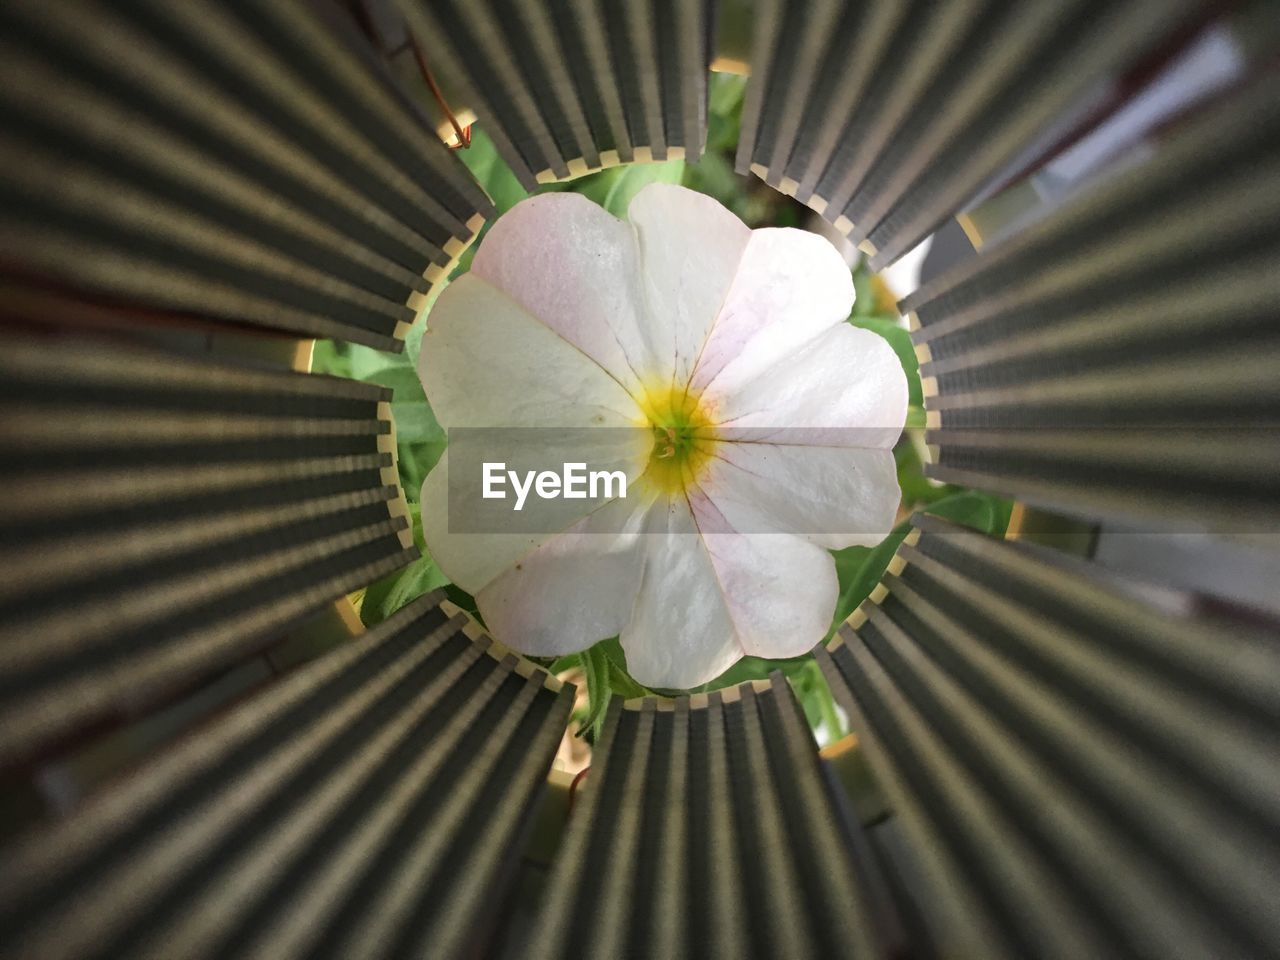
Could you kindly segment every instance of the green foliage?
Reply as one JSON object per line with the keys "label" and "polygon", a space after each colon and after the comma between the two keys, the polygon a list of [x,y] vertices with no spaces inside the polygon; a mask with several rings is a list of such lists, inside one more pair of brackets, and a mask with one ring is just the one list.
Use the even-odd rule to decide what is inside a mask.
{"label": "green foliage", "polygon": [[832,552],[840,590],[831,628],[827,635],[828,640],[853,611],[866,599],[882,578],[889,563],[909,531],[905,522],[896,526],[892,532],[875,547],[852,546]]}
{"label": "green foliage", "polygon": [[740,139],[742,106],[745,98],[748,77],[743,75],[724,73],[712,73],[709,79],[708,90],[708,124],[706,154],[735,154]]}
{"label": "green foliage", "polygon": [[746,77],[724,73],[713,73],[709,84],[707,141],[704,153],[696,163],[686,164],[683,185],[713,197],[752,228],[768,226],[799,226],[805,210],[798,202],[780,194],[753,176],[739,175],[733,167],[741,128],[741,111],[746,89]]}
{"label": "green foliage", "polygon": [[853,272],[853,280],[855,292],[855,300],[851,318],[855,323],[858,318],[877,316],[876,294],[873,281],[873,276],[860,262]]}
{"label": "green foliage", "polygon": [[828,742],[836,741],[850,732],[846,723],[838,711],[826,680],[816,660],[810,656],[805,662],[803,668],[788,675],[788,679],[812,729],[816,732],[825,730]]}
{"label": "green foliage", "polygon": [[1012,501],[980,491],[966,490],[939,500],[926,507],[924,512],[958,523],[995,537],[1003,537],[1007,529],[1012,510]]}
{"label": "green foliage", "polygon": [[578,655],[580,664],[585,674],[588,696],[588,708],[586,716],[578,732],[579,736],[590,735],[592,742],[598,740],[613,692],[611,683],[612,663],[602,648],[602,644],[597,644]]}
{"label": "green foliage", "polygon": [[377,372],[397,363],[399,358],[394,354],[386,353],[361,345],[328,340],[320,340],[315,343],[312,361],[312,371],[351,379],[364,380]]}
{"label": "green foliage", "polygon": [[447,598],[456,605],[474,618],[478,624],[488,629],[479,611],[475,600],[473,596],[454,584],[450,583],[444,587]]}
{"label": "green foliage", "polygon": [[[871,548],[855,546],[832,552],[836,564],[840,593],[828,638],[869,595],[884,576],[888,566],[909,530],[909,524],[903,521],[879,544]],[[996,537],[1002,537],[1007,529],[1012,502],[980,491],[961,491],[936,500],[922,507],[924,512],[945,518]]]}
{"label": "green foliage", "polygon": [[426,331],[426,324],[423,319],[428,311],[430,303],[434,302],[434,297],[438,296],[438,292],[433,292],[428,299],[428,308],[423,310],[419,319],[411,327],[405,338],[405,347],[403,355],[408,366],[416,371],[421,350],[423,337]]}
{"label": "green foliage", "polygon": [[620,218],[624,218],[632,200],[644,187],[654,183],[679,184],[684,174],[685,164],[684,160],[673,160],[665,162],[646,164],[636,164],[611,169],[608,173],[620,171],[613,179],[601,204],[607,211]]}
{"label": "green foliage", "polygon": [[366,589],[360,607],[360,616],[366,626],[372,626],[383,621],[410,602],[449,583],[448,579],[435,563],[428,552],[423,537],[420,510],[418,503],[410,503],[409,507],[415,543],[423,555],[410,564],[381,578]]}
{"label": "green foliage", "polygon": [[525,197],[527,193],[511,169],[500,156],[492,140],[478,123],[472,126],[471,145],[455,152],[493,202],[499,214],[504,213]]}
{"label": "green foliage", "polygon": [[960,492],[962,488],[947,484],[936,484],[924,476],[921,454],[922,443],[918,444],[919,431],[913,428],[909,418],[908,432],[895,448],[894,452],[903,504],[910,508],[917,508]]}

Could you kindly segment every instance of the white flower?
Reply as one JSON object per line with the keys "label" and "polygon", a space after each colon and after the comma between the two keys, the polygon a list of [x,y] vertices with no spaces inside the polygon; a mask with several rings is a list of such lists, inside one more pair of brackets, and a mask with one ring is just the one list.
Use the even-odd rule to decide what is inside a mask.
{"label": "white flower", "polygon": [[422,490],[424,539],[443,572],[474,596],[492,634],[507,646],[530,655],[562,656],[618,633],[633,677],[647,686],[684,689],[713,679],[745,654],[774,658],[799,656],[825,637],[838,596],[831,548],[878,543],[893,526],[899,493],[891,450],[906,418],[907,386],[899,361],[884,339],[846,323],[854,297],[850,271],[828,241],[802,230],[750,229],[713,199],[673,185],[651,185],[635,196],[625,223],[576,193],[551,193],[523,201],[492,226],[467,273],[444,289],[430,316],[418,371],[437,417],[446,427],[539,427],[547,462],[584,461],[624,469],[630,481],[626,499],[571,502],[577,509],[559,533],[450,533],[447,453]]}

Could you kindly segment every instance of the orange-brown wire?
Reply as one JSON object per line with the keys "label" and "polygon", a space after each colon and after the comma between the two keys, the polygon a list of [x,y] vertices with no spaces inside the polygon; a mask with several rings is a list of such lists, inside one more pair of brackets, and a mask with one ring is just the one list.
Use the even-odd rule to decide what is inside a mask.
{"label": "orange-brown wire", "polygon": [[414,39],[411,43],[417,63],[424,79],[453,129],[458,140],[457,144],[450,144],[450,149],[462,149],[469,148],[471,141],[471,125],[462,126],[449,106],[423,55],[417,42]]}

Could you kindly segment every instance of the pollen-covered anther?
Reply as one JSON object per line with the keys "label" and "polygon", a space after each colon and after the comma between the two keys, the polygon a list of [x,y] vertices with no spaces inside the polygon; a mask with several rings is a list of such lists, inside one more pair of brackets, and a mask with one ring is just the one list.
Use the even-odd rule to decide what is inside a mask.
{"label": "pollen-covered anther", "polygon": [[664,494],[682,494],[688,485],[694,483],[715,448],[715,437],[711,419],[696,395],[685,387],[661,386],[645,390],[639,406],[654,434],[654,442],[647,468],[641,478],[641,482],[650,484]]}

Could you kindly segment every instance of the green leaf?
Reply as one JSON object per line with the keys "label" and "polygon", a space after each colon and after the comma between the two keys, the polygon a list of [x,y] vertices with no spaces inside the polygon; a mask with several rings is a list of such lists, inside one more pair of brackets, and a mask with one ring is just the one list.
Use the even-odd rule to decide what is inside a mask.
{"label": "green leaf", "polygon": [[873,283],[873,275],[866,267],[864,262],[860,262],[853,271],[853,280],[855,291],[855,300],[852,314],[853,318],[874,315],[876,298]]}
{"label": "green leaf", "polygon": [[553,675],[557,675],[562,672],[580,664],[580,659],[579,654],[573,653],[556,658],[546,667],[547,671]]}
{"label": "green leaf", "polygon": [[493,142],[480,124],[472,124],[471,146],[455,152],[493,202],[498,214],[504,213],[528,195],[509,165],[501,158]]}
{"label": "green leaf", "polygon": [[348,344],[351,366],[351,376],[356,379],[368,380],[378,372],[402,361],[402,354],[387,353],[357,344]]}
{"label": "green leaf", "polygon": [[447,599],[472,616],[481,627],[488,628],[478,610],[474,597],[454,584],[450,583],[444,586]]}
{"label": "green leaf", "polygon": [[684,176],[685,160],[679,159],[660,163],[634,164],[620,168],[621,172],[613,181],[601,204],[608,212],[620,218],[625,218],[632,199],[646,186],[653,183],[679,184]]}
{"label": "green leaf", "polygon": [[419,503],[409,503],[408,506],[412,526],[411,528],[415,543],[419,550],[425,554],[427,551],[422,527],[421,512],[421,507]]}
{"label": "green leaf", "polygon": [[438,463],[447,445],[445,440],[419,443],[398,445],[399,469],[399,476],[405,496],[411,507],[419,503],[422,485],[431,469]]}
{"label": "green leaf", "polygon": [[985,492],[966,490],[936,501],[926,508],[926,512],[996,537],[1003,537],[1007,530],[1012,508],[1012,501]]}
{"label": "green leaf", "polygon": [[350,364],[345,352],[342,348],[344,345],[331,340],[317,340],[314,344],[311,363],[311,369],[313,373],[345,377],[350,377]]}
{"label": "green leaf", "polygon": [[708,123],[705,156],[715,154],[730,154],[735,151],[740,138],[742,109],[747,81],[745,76],[717,72],[710,75],[708,87]]}
{"label": "green leaf", "polygon": [[721,72],[715,72],[710,75],[708,86],[708,108],[711,115],[719,117],[725,117],[741,113],[748,78],[744,75]]}
{"label": "green leaf", "polygon": [[824,727],[831,742],[849,733],[846,724],[842,722],[829,686],[816,660],[809,656],[803,668],[788,677],[797,699],[804,710],[807,721],[815,733]]}
{"label": "green leaf", "polygon": [[597,741],[602,730],[604,721],[612,695],[611,677],[612,673],[612,662],[599,643],[578,655],[586,677],[588,700],[588,712],[578,732],[578,737],[589,734],[593,743]]}
{"label": "green leaf", "polygon": [[636,682],[627,671],[611,661],[610,666],[610,681],[613,692],[625,699],[631,699],[650,695],[652,691]]}
{"label": "green leaf", "polygon": [[[903,521],[880,544],[872,548],[852,547],[832,552],[836,564],[840,592],[829,637],[868,596],[885,575],[888,566],[910,529],[909,523]],[[962,491],[942,498],[928,505],[923,512],[942,517],[997,537],[1002,537],[1006,531],[1012,506],[1011,501],[978,491]]]}
{"label": "green leaf", "polygon": [[652,692],[631,677],[626,663],[625,653],[622,648],[618,636],[599,641],[593,648],[603,652],[610,662],[610,677],[612,690],[625,699],[646,696]]}
{"label": "green leaf", "polygon": [[898,479],[904,505],[910,510],[961,492],[962,488],[947,484],[936,484],[925,477],[918,447],[909,436],[904,436],[894,450]]}
{"label": "green leaf", "polygon": [[599,641],[595,646],[607,655],[611,661],[620,668],[623,673],[628,673],[625,655],[618,636]]}
{"label": "green leaf", "polygon": [[407,566],[382,578],[367,588],[361,606],[361,620],[369,627],[381,622],[405,605],[423,595],[448,584],[448,579],[431,558],[426,548],[422,531],[420,506],[412,502],[409,506],[414,540],[422,556]]}
{"label": "green leaf", "polygon": [[426,441],[439,441],[445,439],[446,433],[436,419],[428,401],[416,372],[408,366],[398,366],[381,370],[366,379],[370,381],[393,389],[392,408],[399,442],[411,444]]}
{"label": "green leaf", "polygon": [[[405,338],[405,348],[402,355],[409,367],[416,370],[421,349],[422,339],[426,331],[427,325],[420,317],[411,327]],[[434,298],[438,296],[443,287],[447,285],[447,282],[436,284],[429,296],[429,304],[434,302]]]}
{"label": "green leaf", "polygon": [[404,568],[375,582],[366,591],[361,608],[361,618],[365,625],[371,627],[381,622],[410,602],[448,583],[448,579],[430,557],[425,554]]}
{"label": "green leaf", "polygon": [[745,196],[747,185],[746,178],[737,174],[727,156],[721,153],[706,153],[697,163],[687,163],[682,180],[684,186],[712,197],[730,209],[741,206]]}
{"label": "green leaf", "polygon": [[812,660],[812,655],[806,653],[799,657],[783,659],[769,659],[751,656],[744,657],[719,676],[695,689],[699,692],[707,692],[736,685],[743,682],[767,678],[775,670],[780,670],[789,678],[804,669],[806,663]]}
{"label": "green leaf", "polygon": [[895,527],[891,533],[875,547],[854,546],[831,552],[835,561],[840,591],[828,640],[835,631],[868,596],[883,577],[892,558],[905,538],[910,526],[905,522]]}
{"label": "green leaf", "polygon": [[368,379],[375,373],[401,362],[400,355],[386,353],[360,345],[328,340],[318,340],[314,346],[312,358],[312,372],[362,380]]}

